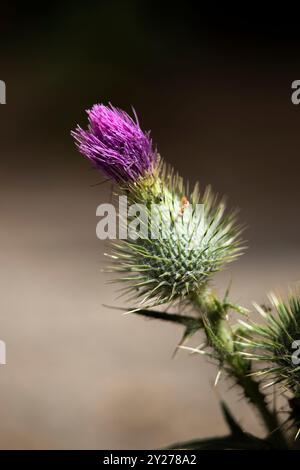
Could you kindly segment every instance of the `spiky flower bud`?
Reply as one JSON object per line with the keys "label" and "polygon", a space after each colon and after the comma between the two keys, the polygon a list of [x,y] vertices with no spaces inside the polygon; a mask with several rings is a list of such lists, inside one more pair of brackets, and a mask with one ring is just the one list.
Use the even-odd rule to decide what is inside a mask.
{"label": "spiky flower bud", "polygon": [[[191,195],[187,195],[181,179],[160,175],[159,179],[161,188],[160,203],[154,206],[155,210],[147,205],[146,217],[137,219],[141,226],[148,223],[148,227],[141,238],[124,240],[115,246],[112,254],[113,264],[112,269],[123,274],[119,281],[127,282],[123,293],[132,294],[132,298],[138,298],[140,306],[152,307],[158,305],[175,301],[191,300],[205,289],[213,274],[220,270],[225,263],[233,260],[240,253],[239,236],[240,230],[235,224],[235,218],[234,214],[225,215],[225,206],[223,202],[218,202],[208,188],[203,194],[199,194],[197,185]],[[158,199],[153,198],[153,203]]]}
{"label": "spiky flower bud", "polygon": [[102,104],[97,104],[87,111],[89,123],[88,130],[84,130],[79,126],[71,134],[75,139],[80,152],[85,156],[99,169],[108,177],[120,183],[131,181],[136,181],[138,178],[143,177],[152,172],[157,163],[157,156],[156,152],[153,148],[149,132],[145,133],[141,130],[136,116],[136,122],[125,112],[112,106],[106,106]]}
{"label": "spiky flower bud", "polygon": [[214,197],[208,189],[200,196],[197,186],[190,196],[184,187],[182,179],[176,175],[159,160],[157,153],[153,149],[149,133],[143,133],[140,128],[138,122],[134,122],[125,112],[111,106],[96,105],[88,112],[89,126],[87,132],[79,127],[72,134],[76,140],[80,151],[108,176],[118,182],[121,188],[128,196],[130,203],[144,205],[145,212],[137,217],[134,223],[144,229],[142,236],[127,239],[116,245],[112,256],[115,270],[124,273],[120,280],[126,282],[125,292],[133,292],[143,306],[152,306],[177,300],[191,299],[199,294],[206,286],[212,275],[227,262],[233,260],[239,253],[239,230],[235,225],[234,215],[225,215],[225,205]]}
{"label": "spiky flower bud", "polygon": [[268,385],[272,385],[275,383],[280,383],[294,392],[296,396],[300,396],[300,297],[296,295],[292,295],[285,301],[271,293],[270,298],[273,307],[271,311],[266,311],[262,307],[255,305],[259,313],[263,316],[265,323],[261,325],[253,322],[244,325],[248,331],[248,337],[243,339],[243,345],[250,349],[250,352],[244,352],[249,358],[266,363],[265,367],[261,368],[257,371],[257,375],[270,379]]}

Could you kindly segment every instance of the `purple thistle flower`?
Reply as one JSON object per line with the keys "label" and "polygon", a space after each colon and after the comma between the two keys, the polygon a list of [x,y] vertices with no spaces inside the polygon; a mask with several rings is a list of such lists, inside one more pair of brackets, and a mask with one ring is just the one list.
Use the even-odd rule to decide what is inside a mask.
{"label": "purple thistle flower", "polygon": [[150,137],[150,132],[144,133],[140,128],[137,117],[135,121],[125,112],[110,105],[97,104],[87,111],[89,122],[88,130],[83,130],[79,125],[71,134],[75,139],[80,152],[90,160],[98,169],[102,170],[105,175],[119,182],[135,181],[140,177],[152,171],[157,162],[157,154],[152,145],[152,141]]}

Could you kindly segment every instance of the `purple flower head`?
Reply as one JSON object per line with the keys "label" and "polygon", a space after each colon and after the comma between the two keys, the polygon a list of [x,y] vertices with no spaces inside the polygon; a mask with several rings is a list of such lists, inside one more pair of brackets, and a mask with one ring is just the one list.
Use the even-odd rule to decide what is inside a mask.
{"label": "purple flower head", "polygon": [[84,130],[78,126],[71,134],[75,139],[80,152],[90,160],[98,169],[102,170],[105,175],[119,182],[135,181],[140,177],[153,170],[157,161],[157,154],[153,147],[149,132],[145,133],[141,130],[136,116],[136,122],[125,112],[110,105],[97,104],[87,111],[89,122],[88,130]]}

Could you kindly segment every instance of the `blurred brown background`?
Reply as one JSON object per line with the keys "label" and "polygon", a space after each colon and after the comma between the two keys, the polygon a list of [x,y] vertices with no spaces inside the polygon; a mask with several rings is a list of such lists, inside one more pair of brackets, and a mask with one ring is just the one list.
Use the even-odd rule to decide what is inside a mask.
{"label": "blurred brown background", "polygon": [[1,6],[1,77],[7,84],[7,104],[0,106],[1,173],[0,190],[1,225],[0,238],[0,338],[7,344],[7,366],[0,366],[0,449],[157,448],[176,441],[227,432],[218,407],[218,399],[224,395],[240,422],[251,431],[262,432],[252,410],[240,400],[240,394],[223,381],[216,391],[212,386],[217,371],[202,359],[182,352],[172,361],[171,356],[182,331],[172,326],[121,315],[119,311],[106,309],[103,304],[120,306],[113,287],[105,285],[108,277],[102,274],[104,245],[95,236],[97,205],[110,197],[110,186],[92,186],[102,179],[76,151],[69,134],[78,122],[85,124],[84,110],[96,102],[112,103],[129,111],[134,105],[144,129],[150,129],[161,154],[192,182],[211,183],[218,193],[228,195],[230,205],[240,207],[240,219],[247,224],[248,253],[215,280],[215,286],[222,292],[232,278],[232,298],[249,307],[252,300],[266,302],[265,293],[274,288],[284,293],[300,279],[299,169],[300,107],[291,103],[291,81],[300,79],[299,30],[296,14],[273,9],[271,13],[256,9],[200,8],[193,2],[131,1],[49,3],[42,12],[29,2],[19,7],[10,2]]}

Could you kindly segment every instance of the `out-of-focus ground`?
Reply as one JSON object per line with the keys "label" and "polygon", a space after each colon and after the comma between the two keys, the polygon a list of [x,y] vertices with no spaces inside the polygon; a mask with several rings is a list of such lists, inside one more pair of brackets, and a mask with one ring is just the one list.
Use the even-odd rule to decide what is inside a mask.
{"label": "out-of-focus ground", "polygon": [[[240,220],[249,226],[244,234],[249,246],[247,253],[216,278],[215,287],[222,294],[232,279],[232,299],[250,308],[252,300],[266,304],[266,293],[273,288],[285,293],[300,280],[299,163],[300,106],[291,104],[291,82],[299,78],[299,44],[292,38],[293,28],[281,29],[281,20],[268,24],[270,13],[255,23],[256,16],[218,16],[219,24],[213,14],[207,24],[205,14],[199,16],[186,4],[172,2],[172,9],[152,1],[150,10],[140,11],[141,2],[118,2],[80,3],[48,5],[49,13],[44,18],[37,10],[32,17],[27,4],[14,27],[10,20],[0,22],[6,39],[1,42],[1,77],[7,84],[7,104],[0,107],[1,170],[0,175],[0,338],[7,344],[7,365],[0,367],[0,449],[158,448],[180,440],[226,433],[218,403],[224,397],[237,418],[249,431],[263,433],[254,413],[229,382],[222,381],[216,390],[213,385],[217,371],[205,359],[182,351],[172,360],[172,354],[182,332],[178,327],[122,314],[103,305],[124,306],[124,301],[116,299],[116,287],[105,284],[109,277],[103,274],[105,244],[96,239],[96,206],[110,198],[110,185],[90,187],[101,179],[75,150],[69,133],[78,121],[85,126],[84,110],[97,101],[111,102],[130,111],[130,105],[134,105],[144,129],[152,129],[153,138],[163,156],[192,182],[211,183],[217,192],[228,195],[230,207],[240,206]],[[7,9],[9,18],[13,2],[9,2]],[[289,43],[281,36],[291,34]],[[200,344],[198,336],[191,344]]]}
{"label": "out-of-focus ground", "polygon": [[[237,391],[229,391],[230,383],[222,383],[216,390],[212,385],[217,371],[201,357],[189,355],[182,350],[175,359],[170,358],[182,331],[178,327],[153,321],[149,321],[106,308],[102,304],[124,306],[123,302],[116,300],[114,288],[106,284],[108,277],[99,271],[105,262],[102,254],[107,248],[95,236],[96,217],[95,210],[99,203],[108,200],[110,188],[90,187],[98,178],[88,170],[88,166],[75,153],[73,167],[67,171],[44,174],[44,179],[31,178],[24,192],[3,182],[1,190],[7,195],[1,202],[3,223],[0,236],[1,254],[1,338],[7,343],[7,365],[0,367],[0,448],[156,448],[177,441],[227,432],[218,407],[218,399],[224,396],[241,423],[253,431],[261,432],[251,408],[243,403]],[[274,247],[266,245],[263,250],[252,247],[251,251],[218,277],[215,284],[221,293],[233,277],[232,298],[249,307],[253,298],[260,302],[265,302],[265,292],[274,287],[286,287],[300,278],[300,254],[297,248],[281,247],[275,252]],[[201,342],[198,337],[192,344]]]}

